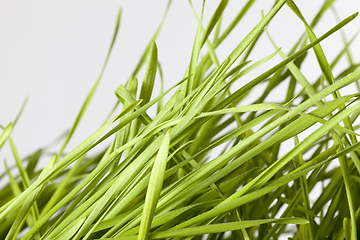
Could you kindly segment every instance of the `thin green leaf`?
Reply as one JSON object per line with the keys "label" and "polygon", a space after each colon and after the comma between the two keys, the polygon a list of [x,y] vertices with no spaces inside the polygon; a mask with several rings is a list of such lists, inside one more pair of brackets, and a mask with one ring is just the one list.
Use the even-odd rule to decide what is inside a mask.
{"label": "thin green leaf", "polygon": [[121,13],[121,7],[120,9],[117,18],[115,29],[111,44],[102,69],[100,74],[98,78],[94,84],[83,105],[82,106],[80,111],[71,129],[66,138],[66,139],[58,153],[58,156],[61,156],[65,148],[76,129],[81,120],[85,113],[91,101],[99,83],[102,77],[106,67],[116,39],[118,32],[120,23]]}
{"label": "thin green leaf", "polygon": [[2,133],[0,137],[0,150],[2,146],[9,137],[13,127],[13,124],[11,123],[9,123],[5,128]]}
{"label": "thin green leaf", "polygon": [[148,233],[149,235],[151,225],[158,200],[162,187],[164,179],[166,167],[166,162],[169,149],[170,135],[170,129],[165,135],[156,158],[152,170],[150,177],[148,188],[146,195],[140,228],[139,233],[139,238],[144,240],[148,239]]}

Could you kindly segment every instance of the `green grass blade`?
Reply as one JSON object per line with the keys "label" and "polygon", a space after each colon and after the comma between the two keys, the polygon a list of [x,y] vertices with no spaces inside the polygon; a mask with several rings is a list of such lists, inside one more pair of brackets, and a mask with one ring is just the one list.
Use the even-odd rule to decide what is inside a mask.
{"label": "green grass blade", "polygon": [[111,44],[106,58],[103,67],[99,76],[92,88],[85,101],[81,108],[81,109],[70,131],[67,136],[65,141],[59,151],[58,156],[61,156],[65,148],[76,129],[78,125],[83,117],[92,99],[95,92],[104,72],[106,67],[116,39],[118,32],[120,23],[121,13],[121,8],[118,13],[115,29]]}
{"label": "green grass blade", "polygon": [[136,76],[140,70],[144,63],[149,52],[152,42],[155,42],[156,39],[159,34],[164,22],[168,12],[171,4],[171,0],[169,0],[163,16],[161,21],[156,31],[148,45],[146,49],[141,57],[139,62],[136,67],[131,76],[133,77],[137,77]]}
{"label": "green grass blade", "polygon": [[9,123],[5,128],[2,133],[0,137],[0,150],[2,146],[9,137],[11,132],[12,132],[13,124],[11,123]]}
{"label": "green grass blade", "polygon": [[87,219],[85,218],[81,218],[79,219],[78,219],[73,222],[57,236],[54,238],[50,238],[53,239],[58,239],[67,240],[72,238],[84,222]]}
{"label": "green grass blade", "polygon": [[190,226],[196,223],[201,222],[227,212],[233,209],[246,203],[254,200],[264,195],[297,178],[311,170],[317,167],[322,165],[326,161],[332,160],[327,158],[334,153],[339,146],[333,146],[307,163],[285,176],[277,179],[270,184],[260,189],[247,194],[230,202],[226,204],[220,205],[204,213],[176,226],[176,229],[185,227]]}
{"label": "green grass blade", "polygon": [[169,149],[170,135],[170,130],[165,135],[156,158],[154,164],[150,177],[148,188],[146,195],[140,228],[139,233],[139,239],[145,240],[148,239],[148,233],[149,235],[151,225],[158,200],[162,187],[164,179],[166,167],[166,162]]}
{"label": "green grass blade", "polygon": [[26,97],[22,105],[20,110],[15,119],[13,122],[14,123],[13,125],[15,126],[23,111],[26,105],[28,98]]}
{"label": "green grass blade", "polygon": [[[355,212],[353,193],[350,178],[350,173],[346,159],[342,156],[343,157],[339,157],[339,161],[345,187],[347,198],[350,214],[351,220],[350,218],[351,224],[351,240],[356,240],[357,238],[357,232]],[[339,144],[341,141],[340,137],[335,133],[334,132],[335,139],[334,137],[335,142]],[[339,149],[343,150],[343,148],[341,144]]]}
{"label": "green grass blade", "polygon": [[253,29],[239,44],[232,52],[229,56],[230,60],[227,69],[232,65],[245,50],[256,37],[262,30],[270,21],[286,2],[288,0],[281,0],[277,2],[277,3],[265,17],[256,25]]}
{"label": "green grass blade", "polygon": [[12,190],[14,196],[16,196],[20,194],[22,192],[18,184],[12,175],[9,168],[8,167],[5,159],[4,158],[4,163],[6,170],[7,173],[9,177],[10,181],[11,190]]}
{"label": "green grass blade", "polygon": [[219,4],[216,10],[212,16],[211,20],[209,22],[208,26],[207,26],[200,45],[201,47],[204,45],[215,26],[218,22],[222,15],[229,1],[230,0],[222,0]]}
{"label": "green grass blade", "polygon": [[276,72],[276,71],[280,69],[288,63],[305,53],[307,50],[315,46],[315,45],[323,40],[332,34],[339,30],[344,26],[353,20],[358,14],[357,13],[352,15],[345,19],[327,32],[319,38],[311,43],[307,45],[297,52],[293,54],[283,61],[267,71],[248,83],[243,87],[231,94],[228,98],[224,99],[225,100],[221,102],[213,109],[219,109],[223,108],[233,102],[243,94],[245,93],[252,88],[263,81],[272,74]]}
{"label": "green grass blade", "polygon": [[277,219],[255,220],[251,220],[238,222],[234,222],[221,224],[213,224],[206,226],[191,227],[182,229],[168,231],[164,232],[154,233],[150,235],[152,239],[158,239],[172,237],[182,237],[220,232],[232,231],[240,229],[248,228],[253,226],[257,226],[261,224],[269,223],[290,224],[308,224],[307,220],[300,218],[285,218],[283,219]]}
{"label": "green grass blade", "polygon": [[[329,85],[334,83],[334,78],[329,64],[321,47],[319,43],[318,45],[314,46],[314,51],[320,67]],[[305,25],[309,38],[312,42],[316,40],[317,39],[314,33],[308,24],[298,8],[292,0],[288,0],[287,3],[291,10],[302,20]]]}
{"label": "green grass blade", "polygon": [[[304,175],[300,177],[301,188],[302,192],[304,207],[308,210],[313,214],[314,214],[311,210],[309,195],[309,190],[307,182],[306,175]],[[312,240],[314,237],[313,231],[314,227],[314,223],[313,218],[309,215],[311,214],[306,214],[306,218],[309,222],[309,225],[304,228],[303,231],[307,233],[308,239]],[[302,165],[304,165],[304,161],[303,157],[301,153],[299,153],[297,159],[299,163],[300,167]],[[297,145],[299,144],[299,140],[297,136],[295,136],[295,144]]]}
{"label": "green grass blade", "polygon": [[155,79],[158,62],[157,52],[157,48],[155,42],[151,42],[150,47],[149,57],[149,61],[146,69],[144,78],[140,94],[140,99],[142,99],[142,106],[149,102],[152,94]]}
{"label": "green grass blade", "polygon": [[254,4],[255,0],[248,0],[248,1],[238,14],[234,19],[223,33],[215,42],[215,46],[218,46],[231,32],[240,21],[243,17],[249,10],[253,4]]}

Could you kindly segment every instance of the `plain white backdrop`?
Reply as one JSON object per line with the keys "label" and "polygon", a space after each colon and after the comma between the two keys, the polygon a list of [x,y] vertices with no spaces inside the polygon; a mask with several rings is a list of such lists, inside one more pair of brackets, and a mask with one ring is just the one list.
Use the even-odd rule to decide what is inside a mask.
{"label": "plain white backdrop", "polygon": [[[125,84],[160,22],[167,4],[165,0],[143,1],[100,0],[56,1],[35,0],[31,1],[21,0],[17,1],[4,0],[0,2],[0,123],[3,127],[14,120],[26,97],[28,101],[24,111],[11,136],[21,156],[24,157],[40,148],[47,145],[71,127],[89,91],[99,75],[111,41],[118,12],[122,5],[122,14],[119,33],[106,70],[89,108],[65,151],[66,153],[79,144],[92,133],[99,128],[114,105],[117,98],[113,93],[119,84]],[[156,42],[158,47],[159,59],[163,69],[166,89],[181,80],[190,58],[197,22],[187,1],[173,0],[164,25]],[[285,5],[269,25],[269,31],[276,42],[286,52],[290,49],[304,31],[303,23]],[[223,60],[261,18],[261,11],[268,12],[274,1],[258,0],[230,36],[218,49],[219,59]],[[334,3],[341,19],[346,17],[360,10],[360,0],[338,0]],[[308,22],[311,22],[323,2],[319,0],[297,0],[296,2]],[[322,43],[326,55],[331,62],[343,46],[340,33],[337,33]],[[249,58],[255,61],[271,53],[274,49],[264,34],[260,40],[258,48]],[[314,30],[318,37],[338,22],[334,17],[333,13],[330,9]],[[247,1],[232,0],[225,12],[223,24],[227,25]],[[310,81],[316,79],[320,73],[311,51],[308,56],[314,60],[303,65],[303,72]],[[13,158],[7,142],[0,152],[0,172],[4,172],[3,162],[4,158],[13,163]],[[219,1],[207,0],[205,7],[204,26],[208,22]],[[359,17],[343,29],[348,39],[360,28]],[[351,48],[356,63],[360,61],[360,39],[357,37]],[[278,56],[262,70],[266,70],[281,60]],[[196,11],[200,13],[201,1],[193,1]],[[262,72],[256,72],[249,75],[248,80]],[[341,65],[347,65],[347,60],[343,59]],[[154,92],[158,91],[160,85],[156,84]],[[142,71],[137,77],[141,80],[143,76]],[[335,70],[335,75],[342,69],[340,67]]]}

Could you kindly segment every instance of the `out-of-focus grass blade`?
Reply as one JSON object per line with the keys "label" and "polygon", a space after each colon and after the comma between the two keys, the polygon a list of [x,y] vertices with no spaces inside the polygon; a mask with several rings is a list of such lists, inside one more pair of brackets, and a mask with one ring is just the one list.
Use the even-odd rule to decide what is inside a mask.
{"label": "out-of-focus grass blade", "polygon": [[[349,53],[349,47],[356,38],[360,32],[360,30],[358,30],[349,41],[345,42],[345,44],[344,48],[342,50],[336,57],[332,62],[330,66],[332,70],[335,67],[341,58],[345,53]],[[352,59],[350,55],[348,55],[349,61],[351,62],[351,66],[353,66]],[[343,40],[345,41],[345,39]]]}
{"label": "out-of-focus grass blade", "polygon": [[315,27],[315,26],[324,14],[333,4],[336,0],[326,0],[317,14],[313,20],[310,25],[312,29],[313,28]]}
{"label": "out-of-focus grass blade", "polygon": [[151,224],[153,220],[154,214],[163,183],[165,174],[167,159],[169,149],[170,135],[170,129],[165,135],[154,163],[151,173],[145,200],[143,212],[140,226],[139,235],[139,240],[144,240],[148,239],[148,235],[150,231]]}
{"label": "out-of-focus grass blade", "polygon": [[11,123],[9,123],[4,129],[0,137],[0,150],[1,148],[4,143],[8,138],[9,137],[13,127],[13,124]]}
{"label": "out-of-focus grass blade", "polygon": [[28,158],[28,163],[26,168],[27,174],[28,174],[30,179],[35,175],[35,173],[34,171],[43,152],[43,151],[44,150],[40,149],[34,153],[30,156]]}
{"label": "out-of-focus grass blade", "polygon": [[351,228],[349,219],[346,216],[343,220],[343,226],[345,238],[345,240],[350,240],[351,238]]}
{"label": "out-of-focus grass blade", "polygon": [[23,111],[26,105],[28,98],[29,97],[26,97],[22,105],[20,110],[15,119],[13,122],[14,123],[13,125],[15,126]]}
{"label": "out-of-focus grass blade", "polygon": [[[297,204],[295,204],[299,201],[298,197],[300,196],[300,191],[297,191],[293,197],[293,198],[289,203],[286,208],[282,213],[280,217],[280,218],[284,218],[292,215],[293,210],[294,211]],[[285,228],[286,227],[275,223],[274,225],[266,235],[263,239],[265,240],[269,240],[273,235],[275,238],[279,238],[279,237]]]}
{"label": "out-of-focus grass blade", "polygon": [[16,162],[18,168],[21,176],[22,178],[22,182],[25,189],[29,187],[30,185],[30,179],[23,165],[23,163],[12,140],[9,138],[10,145]]}
{"label": "out-of-focus grass blade", "polygon": [[[310,210],[306,208],[299,204],[294,206],[294,209],[296,209],[304,213],[309,215],[314,218],[320,218],[320,217],[313,213],[311,209]],[[286,203],[286,204],[290,205],[292,200],[286,198],[280,197],[279,196],[279,200],[282,202]]]}
{"label": "out-of-focus grass blade", "polygon": [[[349,64],[351,65],[355,64],[353,63],[353,59],[349,50],[348,46],[350,45],[354,38],[359,32],[359,29],[355,34],[354,36],[348,43],[344,32],[342,29],[341,33],[342,39],[345,46],[342,52],[346,52],[346,54],[348,58]],[[340,18],[338,13],[336,9],[332,5],[331,9],[335,17],[336,21],[340,22]],[[331,64],[331,68],[333,68],[333,64]],[[336,60],[335,58],[334,63]]]}
{"label": "out-of-focus grass blade", "polygon": [[9,168],[8,167],[5,159],[4,158],[4,163],[6,170],[6,171],[8,175],[10,180],[10,184],[12,191],[14,195],[15,196],[19,195],[22,192],[19,186],[14,178],[11,173]]}
{"label": "out-of-focus grass blade", "polygon": [[48,200],[41,213],[40,217],[44,216],[58,201],[65,191],[66,193],[66,186],[76,170],[77,170],[79,166],[82,162],[82,160],[85,156],[84,154],[74,165],[70,170],[62,181],[59,186],[52,195],[50,199]]}
{"label": "out-of-focus grass blade", "polygon": [[[30,184],[30,179],[25,168],[24,169],[23,163],[12,140],[9,137],[9,140],[14,157],[18,168],[21,176],[24,189],[25,189],[29,188]],[[39,217],[39,212],[37,204],[35,201],[37,199],[33,199],[32,201],[34,204],[32,208],[31,209],[31,214],[33,221],[36,221]],[[23,220],[27,219],[25,215]],[[37,196],[38,193],[33,196],[33,197]],[[33,225],[34,223],[30,224]]]}
{"label": "out-of-focus grass blade", "polygon": [[[330,194],[334,195],[332,196],[332,200],[326,212],[325,216],[321,218],[321,224],[318,228],[317,230],[316,239],[320,239],[322,236],[326,235],[329,231],[329,225],[331,225],[331,222],[334,221],[334,216],[338,208],[338,207],[342,201],[345,201],[344,196],[346,195],[345,191],[343,187],[341,187],[337,189],[337,191],[330,193]],[[337,181],[337,178],[333,179]]]}
{"label": "out-of-focus grass blade", "polygon": [[[30,210],[34,204],[37,197],[40,192],[42,187],[39,187],[29,194],[22,205],[20,210],[17,215],[15,220],[12,225],[11,228],[6,237],[6,240],[14,239],[20,231],[22,228],[22,226],[26,219],[28,215]],[[33,221],[31,225],[29,226],[32,226],[36,220],[36,218],[34,219],[33,217],[32,221]]]}

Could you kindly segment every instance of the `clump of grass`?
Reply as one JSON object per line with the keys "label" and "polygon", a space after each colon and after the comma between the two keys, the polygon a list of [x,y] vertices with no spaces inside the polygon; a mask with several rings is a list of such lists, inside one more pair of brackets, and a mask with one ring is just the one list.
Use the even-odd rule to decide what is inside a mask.
{"label": "clump of grass", "polygon": [[[359,199],[360,155],[356,120],[360,113],[359,90],[357,82],[360,78],[359,64],[353,63],[348,47],[352,41],[348,41],[333,62],[328,61],[319,43],[353,20],[357,13],[346,18],[317,38],[312,29],[334,1],[326,1],[313,22],[308,23],[292,0],[279,0],[263,18],[223,61],[218,59],[215,51],[251,6],[253,1],[249,1],[230,25],[221,31],[221,17],[229,1],[222,0],[208,23],[202,22],[203,11],[197,16],[198,26],[189,65],[182,80],[169,89],[157,95],[152,93],[157,73],[161,73],[156,42],[157,31],[129,80],[114,91],[118,101],[111,115],[116,114],[81,144],[66,155],[64,150],[84,114],[99,83],[102,73],[94,85],[61,148],[40,171],[34,171],[43,152],[39,151],[25,159],[20,159],[10,134],[17,121],[3,127],[0,145],[9,140],[19,173],[14,177],[6,164],[6,173],[0,176],[9,180],[0,192],[0,239],[240,239],[277,239],[286,235],[296,239],[357,239],[360,209]],[[289,7],[304,24],[306,32],[287,54],[279,48],[265,27],[282,7]],[[309,50],[314,51],[322,75],[314,81],[309,81],[300,70]],[[275,49],[273,53],[256,62],[248,61],[249,54],[258,49],[257,41],[262,34],[267,34]],[[256,69],[278,54],[283,60],[232,92],[231,86]],[[281,102],[269,102],[265,99],[284,81],[288,87],[282,90],[285,100]],[[342,56],[349,56],[351,64],[338,76],[334,76],[332,71]],[[88,153],[106,139],[112,139],[110,146],[95,157]],[[114,35],[104,69],[117,35],[121,14],[120,10]],[[310,193],[320,184],[321,194],[310,202]],[[258,98],[252,104],[244,105],[243,100],[254,93]],[[341,94],[341,89],[354,84],[354,92],[347,95]],[[150,117],[146,111],[154,105],[158,107],[156,116]],[[289,141],[293,141],[295,147],[286,149],[284,154],[279,153]],[[138,71],[146,65],[145,76],[138,82]],[[258,84],[265,84],[266,88],[259,92]],[[216,155],[211,151],[215,149],[223,149]],[[300,91],[295,91],[297,86],[303,87]]]}

